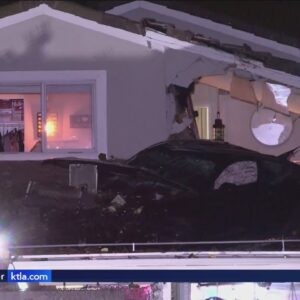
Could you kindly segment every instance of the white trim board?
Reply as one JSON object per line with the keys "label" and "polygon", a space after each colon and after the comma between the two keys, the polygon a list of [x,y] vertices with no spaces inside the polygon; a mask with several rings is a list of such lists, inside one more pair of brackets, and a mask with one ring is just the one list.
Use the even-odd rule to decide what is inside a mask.
{"label": "white trim board", "polygon": [[247,41],[279,51],[289,55],[300,57],[300,49],[292,46],[287,45],[268,39],[257,36],[254,34],[233,28],[230,26],[219,23],[200,17],[194,16],[190,14],[179,11],[172,9],[170,9],[165,6],[145,1],[134,1],[129,3],[118,6],[105,12],[116,15],[122,15],[126,13],[134,10],[140,8],[164,15],[175,18],[179,20],[199,26],[210,30],[228,35],[237,38]]}

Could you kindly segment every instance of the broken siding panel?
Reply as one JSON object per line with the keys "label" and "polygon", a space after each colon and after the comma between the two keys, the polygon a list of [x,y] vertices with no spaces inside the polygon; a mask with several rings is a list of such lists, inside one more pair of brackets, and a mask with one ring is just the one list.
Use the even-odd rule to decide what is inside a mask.
{"label": "broken siding panel", "polygon": [[300,95],[299,91],[293,91],[290,95],[288,99],[288,107],[289,111],[298,114],[300,114]]}
{"label": "broken siding panel", "polygon": [[257,103],[257,101],[253,87],[250,81],[246,79],[240,78],[236,76],[233,76],[231,84],[230,93],[231,97],[255,104]]}

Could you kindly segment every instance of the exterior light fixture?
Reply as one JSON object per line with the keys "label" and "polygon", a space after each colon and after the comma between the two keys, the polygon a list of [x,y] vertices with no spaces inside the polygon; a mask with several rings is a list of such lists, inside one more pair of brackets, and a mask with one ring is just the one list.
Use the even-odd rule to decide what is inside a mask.
{"label": "exterior light fixture", "polygon": [[218,91],[217,104],[217,117],[213,126],[213,140],[215,141],[224,142],[225,132],[225,126],[223,123],[221,118],[220,117],[220,102],[219,100],[220,90]]}
{"label": "exterior light fixture", "polygon": [[224,141],[225,133],[225,125],[223,123],[221,118],[220,117],[220,113],[218,110],[217,115],[217,117],[213,126],[213,138],[215,141],[219,141],[223,142]]}

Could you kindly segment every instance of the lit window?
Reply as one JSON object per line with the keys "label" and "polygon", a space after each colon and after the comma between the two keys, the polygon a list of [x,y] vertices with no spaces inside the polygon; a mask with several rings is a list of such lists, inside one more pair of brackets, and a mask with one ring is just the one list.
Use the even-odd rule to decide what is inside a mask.
{"label": "lit window", "polygon": [[35,151],[36,152],[41,152],[41,146],[37,125],[37,115],[41,108],[41,101],[40,86],[35,86],[27,87],[29,86],[19,87],[15,86],[13,87],[1,87],[0,96],[0,152],[8,153],[29,152]]}
{"label": "lit window", "polygon": [[[46,149],[53,151],[61,149],[66,150],[78,149],[83,150],[88,149],[92,149],[93,144],[92,135],[92,85],[78,85],[50,85],[46,86],[46,96],[44,100],[42,99],[41,86],[34,86],[30,87],[26,86],[0,87],[0,152],[10,153],[27,152],[41,152]],[[47,109],[44,117],[42,111],[42,100]],[[45,143],[41,140],[45,138]]]}
{"label": "lit window", "polygon": [[46,88],[47,94],[47,109],[45,130],[47,139],[46,146],[47,149],[92,149],[92,86],[88,85],[51,85]]}

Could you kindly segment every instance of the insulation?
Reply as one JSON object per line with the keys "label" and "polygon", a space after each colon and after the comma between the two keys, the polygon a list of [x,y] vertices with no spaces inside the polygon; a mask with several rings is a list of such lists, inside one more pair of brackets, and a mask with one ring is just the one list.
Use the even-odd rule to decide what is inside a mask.
{"label": "insulation", "polygon": [[256,98],[258,102],[262,102],[263,92],[264,87],[264,83],[263,81],[255,80],[257,81],[252,81],[251,84],[252,84],[255,95]]}
{"label": "insulation", "polygon": [[288,110],[291,112],[296,114],[300,114],[300,91],[293,91],[289,97],[288,100]]}
{"label": "insulation", "polygon": [[263,87],[263,93],[262,102],[263,106],[271,109],[277,112],[283,113],[284,114],[288,114],[288,107],[286,106],[281,105],[277,103],[274,95],[271,90],[267,85],[266,82]]}
{"label": "insulation", "polygon": [[236,76],[233,76],[231,84],[230,94],[232,98],[240,99],[241,100],[255,104],[257,103],[257,101],[253,87],[250,81]]}
{"label": "insulation", "polygon": [[230,91],[232,78],[232,73],[228,73],[225,75],[206,76],[205,76],[200,79],[199,82],[213,87],[227,91]]}

